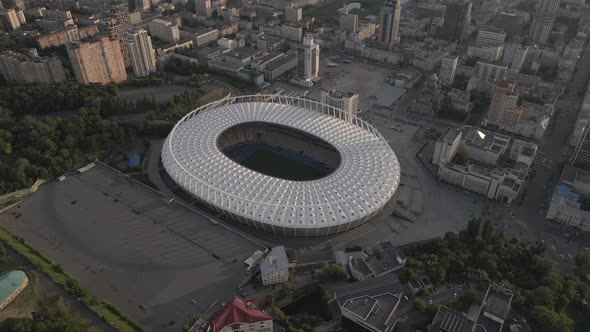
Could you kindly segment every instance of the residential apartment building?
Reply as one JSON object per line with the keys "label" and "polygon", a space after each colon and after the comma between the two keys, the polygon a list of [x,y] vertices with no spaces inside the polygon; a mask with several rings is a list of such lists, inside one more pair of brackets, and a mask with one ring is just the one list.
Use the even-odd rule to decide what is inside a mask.
{"label": "residential apartment building", "polygon": [[284,246],[279,246],[271,249],[270,253],[264,258],[260,264],[261,277],[263,286],[267,286],[287,282],[289,279],[289,263]]}
{"label": "residential apartment building", "polygon": [[21,26],[21,21],[19,20],[19,16],[17,15],[17,11],[14,9],[7,9],[5,10],[0,10],[0,19],[2,22],[5,28],[9,31],[14,31],[20,28]]}
{"label": "residential apartment building", "polygon": [[23,83],[34,83],[49,84],[65,82],[66,78],[64,70],[59,57],[39,57],[35,51],[30,54],[21,54],[10,51],[5,51],[0,54],[0,72],[6,81],[11,81]]}
{"label": "residential apartment building", "polygon": [[200,16],[205,17],[211,17],[212,15],[212,11],[211,0],[194,0],[194,3],[195,13]]}
{"label": "residential apartment building", "polygon": [[147,76],[156,71],[156,60],[155,51],[152,45],[151,38],[143,28],[135,31],[127,33],[127,41],[134,74],[134,76],[139,77]]}
{"label": "residential apartment building", "polygon": [[126,3],[120,3],[111,3],[109,7],[110,9],[110,15],[107,19],[103,20],[103,24],[102,26],[106,31],[110,37],[115,39],[119,42],[119,46],[124,62],[125,66],[130,66],[131,62],[127,41],[126,33],[130,31],[131,27],[131,23],[128,8]]}
{"label": "residential apartment building", "polygon": [[492,125],[497,126],[502,130],[513,132],[515,130],[520,118],[522,111],[521,107],[517,105],[519,95],[515,88],[516,83],[505,80],[501,80],[496,86],[486,117],[486,123]]}
{"label": "residential apartment building", "polygon": [[127,77],[125,70],[125,66],[118,40],[105,37],[83,42],[77,41],[67,45],[66,48],[77,81],[83,84],[97,83],[101,84],[118,83],[125,81]]}
{"label": "residential apartment building", "polygon": [[150,35],[164,42],[169,43],[175,43],[180,41],[180,34],[179,27],[171,22],[163,19],[158,18],[153,20],[148,24]]}
{"label": "residential apartment building", "polygon": [[91,37],[98,33],[98,26],[94,25],[83,27],[79,27],[75,25],[74,26],[70,26],[58,31],[51,32],[37,37],[36,40],[37,44],[40,49],[46,49],[46,48],[62,46],[75,41]]}
{"label": "residential apartment building", "polygon": [[439,73],[439,81],[442,87],[448,88],[452,86],[456,73],[458,62],[458,56],[449,56],[444,58],[443,56]]}

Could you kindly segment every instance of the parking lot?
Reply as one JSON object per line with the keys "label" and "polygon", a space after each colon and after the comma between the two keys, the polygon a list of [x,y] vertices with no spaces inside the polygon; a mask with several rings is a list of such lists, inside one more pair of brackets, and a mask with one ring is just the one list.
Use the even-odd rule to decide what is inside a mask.
{"label": "parking lot", "polygon": [[243,261],[261,246],[236,234],[177,204],[169,204],[161,195],[98,163],[94,168],[82,174],[70,174],[63,182],[55,181],[47,183],[20,205],[0,215],[0,223],[15,234],[24,238],[27,243],[61,265],[86,288],[106,298],[144,325],[147,331],[161,331],[166,328],[180,329],[184,323],[232,296],[240,283],[247,278]]}

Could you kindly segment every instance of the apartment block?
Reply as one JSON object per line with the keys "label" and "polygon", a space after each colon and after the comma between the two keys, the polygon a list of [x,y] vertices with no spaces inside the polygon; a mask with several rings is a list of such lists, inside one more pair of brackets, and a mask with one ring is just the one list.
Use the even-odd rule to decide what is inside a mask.
{"label": "apartment block", "polygon": [[81,42],[79,41],[66,45],[67,52],[71,62],[75,76],[78,82],[85,84],[96,83],[100,84],[117,83],[125,81],[127,77],[125,70],[125,66],[118,40],[106,37],[93,40]]}
{"label": "apartment block", "polygon": [[142,77],[150,75],[152,72],[156,71],[156,62],[155,51],[152,45],[151,38],[144,29],[140,29],[133,32],[127,33],[127,39],[134,75],[137,77]]}
{"label": "apartment block", "polygon": [[22,54],[11,51],[6,51],[0,54],[0,72],[6,81],[11,81],[23,83],[39,83],[44,84],[63,83],[66,79],[64,70],[59,57],[39,57],[35,51],[28,54]]}

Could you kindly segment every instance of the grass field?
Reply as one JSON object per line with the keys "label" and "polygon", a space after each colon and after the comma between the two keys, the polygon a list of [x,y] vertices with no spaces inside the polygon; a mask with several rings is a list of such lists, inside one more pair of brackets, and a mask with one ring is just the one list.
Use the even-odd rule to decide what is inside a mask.
{"label": "grass field", "polygon": [[316,179],[323,176],[327,173],[322,170],[305,164],[297,160],[291,159],[271,150],[261,149],[244,159],[240,164],[243,166],[267,175],[284,179],[298,181],[306,181]]}

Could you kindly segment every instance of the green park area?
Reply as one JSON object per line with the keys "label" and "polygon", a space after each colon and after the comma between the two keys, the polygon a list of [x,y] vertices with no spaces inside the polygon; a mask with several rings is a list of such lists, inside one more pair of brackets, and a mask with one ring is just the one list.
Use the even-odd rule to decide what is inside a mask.
{"label": "green park area", "polygon": [[326,172],[313,166],[310,166],[296,159],[287,157],[277,152],[266,149],[260,149],[249,156],[240,163],[243,166],[261,173],[274,177],[296,181],[306,181],[319,178],[325,175]]}
{"label": "green park area", "polygon": [[[415,281],[424,273],[435,286],[464,283],[468,272],[479,277],[484,288],[491,283],[503,284],[513,291],[512,307],[516,312],[524,314],[534,329],[539,332],[579,332],[590,331],[590,320],[584,310],[583,301],[590,296],[590,287],[584,277],[590,270],[590,252],[581,252],[576,257],[577,270],[573,273],[566,274],[559,271],[555,263],[546,256],[547,246],[543,241],[528,245],[508,236],[503,230],[497,230],[492,221],[471,220],[465,229],[457,233],[447,233],[443,239],[404,247],[403,251],[408,257],[406,267],[400,274],[400,281]],[[477,302],[477,295],[469,291],[446,305],[458,310],[464,311],[472,304]],[[420,297],[416,302],[417,308],[422,311],[436,312],[436,308],[428,308]]]}

